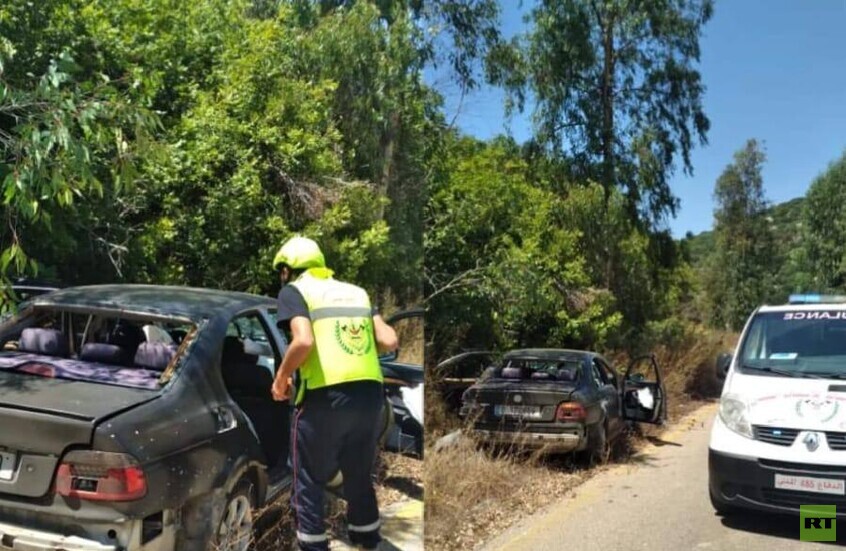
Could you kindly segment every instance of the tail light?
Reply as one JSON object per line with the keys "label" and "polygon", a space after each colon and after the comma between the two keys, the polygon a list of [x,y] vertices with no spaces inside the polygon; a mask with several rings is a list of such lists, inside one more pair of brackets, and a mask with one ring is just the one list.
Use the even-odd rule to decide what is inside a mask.
{"label": "tail light", "polygon": [[582,421],[586,419],[587,413],[585,409],[581,404],[574,402],[563,402],[557,407],[556,418],[559,421]]}
{"label": "tail light", "polygon": [[58,469],[55,487],[56,493],[63,496],[93,501],[131,501],[145,497],[147,490],[147,482],[143,471],[134,458],[126,454],[92,451],[72,451],[65,456]]}

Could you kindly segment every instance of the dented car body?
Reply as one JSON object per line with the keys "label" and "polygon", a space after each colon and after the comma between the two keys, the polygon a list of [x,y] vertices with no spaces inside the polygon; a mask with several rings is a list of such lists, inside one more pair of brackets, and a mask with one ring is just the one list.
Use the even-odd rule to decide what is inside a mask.
{"label": "dented car body", "polygon": [[[602,356],[589,351],[549,349],[512,350],[504,355],[500,364],[491,368],[464,394],[461,415],[471,420],[474,434],[478,439],[488,443],[512,445],[521,448],[537,449],[550,453],[583,452],[596,459],[607,455],[611,442],[620,435],[629,421],[661,424],[666,413],[666,396],[657,364],[652,357],[637,358],[621,378]],[[645,368],[646,374],[637,372]]]}
{"label": "dented car body", "polygon": [[173,287],[109,285],[65,289],[31,299],[17,315],[0,325],[0,527],[0,548],[52,550],[154,550],[227,548],[247,550],[252,530],[252,508],[266,503],[290,485],[288,462],[290,403],[273,401],[269,393],[274,370],[286,345],[275,324],[273,299],[240,293]]}

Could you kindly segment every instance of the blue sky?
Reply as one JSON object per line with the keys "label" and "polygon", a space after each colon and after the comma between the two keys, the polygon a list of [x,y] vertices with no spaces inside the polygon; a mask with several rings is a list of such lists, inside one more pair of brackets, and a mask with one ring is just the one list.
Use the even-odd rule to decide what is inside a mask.
{"label": "blue sky", "polygon": [[[710,228],[713,220],[713,186],[721,172],[749,137],[764,141],[768,157],[763,173],[765,189],[770,200],[776,203],[803,195],[814,178],[846,149],[846,0],[717,0],[714,16],[706,27],[701,41],[702,55],[700,70],[707,88],[703,106],[712,123],[707,145],[696,149],[693,154],[694,176],[686,177],[679,169],[671,182],[674,192],[681,200],[681,209],[676,219],[669,222],[675,236],[682,237],[686,231],[698,232]],[[528,115],[505,120],[502,91],[488,87],[477,91],[464,99],[459,110],[460,93],[445,77],[429,74],[429,80],[445,95],[445,110],[449,120],[457,114],[456,125],[465,132],[484,139],[507,132],[521,142],[532,133]],[[518,8],[518,0],[503,1],[503,32],[510,36],[525,29],[520,17],[528,8]]]}

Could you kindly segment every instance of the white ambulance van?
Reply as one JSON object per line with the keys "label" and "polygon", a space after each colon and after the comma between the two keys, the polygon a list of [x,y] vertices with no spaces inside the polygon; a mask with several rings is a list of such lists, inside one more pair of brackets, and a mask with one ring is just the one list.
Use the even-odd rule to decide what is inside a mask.
{"label": "white ambulance van", "polygon": [[749,317],[734,355],[721,355],[716,368],[725,379],[718,413],[712,428],[709,449],[709,489],[711,501],[717,512],[725,515],[744,509],[798,514],[800,505],[809,504],[837,505],[838,518],[846,518],[846,297],[815,295],[792,295],[788,305],[760,307]]}

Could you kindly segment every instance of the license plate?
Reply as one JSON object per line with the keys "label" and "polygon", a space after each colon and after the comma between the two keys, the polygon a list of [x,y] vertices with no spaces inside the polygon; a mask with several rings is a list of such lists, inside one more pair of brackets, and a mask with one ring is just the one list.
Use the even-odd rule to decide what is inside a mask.
{"label": "license plate", "polygon": [[505,416],[532,419],[541,419],[541,409],[536,406],[525,406],[503,405],[496,405],[494,411],[495,415],[501,417]]}
{"label": "license plate", "polygon": [[16,459],[16,454],[8,452],[0,452],[0,480],[11,480],[14,474]]}
{"label": "license plate", "polygon": [[837,479],[822,478],[775,474],[775,488],[777,489],[839,495],[846,495],[846,481]]}

